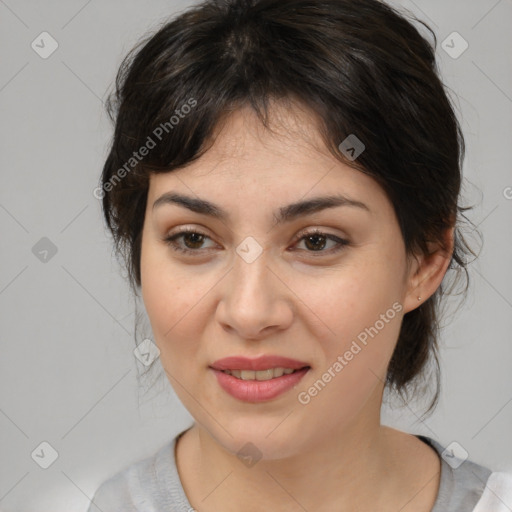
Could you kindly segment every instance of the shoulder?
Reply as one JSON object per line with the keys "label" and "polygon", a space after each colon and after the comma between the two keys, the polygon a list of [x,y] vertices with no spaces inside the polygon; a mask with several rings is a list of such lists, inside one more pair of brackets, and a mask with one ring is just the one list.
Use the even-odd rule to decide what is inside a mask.
{"label": "shoulder", "polygon": [[86,512],[137,512],[141,510],[153,510],[152,506],[158,505],[159,493],[157,467],[159,458],[165,450],[169,449],[168,443],[152,455],[127,466],[103,482],[96,491]]}
{"label": "shoulder", "polygon": [[424,436],[417,436],[436,450],[441,458],[441,478],[438,498],[433,512],[449,511],[494,512],[509,512],[512,508],[512,473],[496,472],[489,468],[467,458],[467,452],[463,454],[459,453],[455,442],[445,447],[435,440]]}
{"label": "shoulder", "polygon": [[128,512],[135,512],[131,491],[127,474],[128,469],[118,473],[102,483],[95,493],[86,512],[98,512],[102,511],[115,512],[120,512],[125,509]]}
{"label": "shoulder", "polygon": [[473,512],[509,512],[512,508],[512,472],[492,472],[487,481],[482,495]]}

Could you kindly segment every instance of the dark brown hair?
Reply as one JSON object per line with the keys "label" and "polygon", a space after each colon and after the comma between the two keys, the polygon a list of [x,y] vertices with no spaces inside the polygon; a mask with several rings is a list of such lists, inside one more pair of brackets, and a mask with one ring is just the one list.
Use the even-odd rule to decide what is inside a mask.
{"label": "dark brown hair", "polygon": [[[322,138],[330,152],[339,160],[373,177],[384,189],[395,209],[408,254],[428,253],[427,241],[442,243],[445,230],[455,225],[455,244],[448,272],[463,270],[469,284],[465,255],[475,255],[460,233],[460,223],[466,209],[458,205],[465,140],[435,63],[436,36],[428,25],[377,0],[208,0],[179,14],[139,42],[124,59],[117,74],[115,89],[107,99],[107,110],[116,127],[103,171],[100,191],[105,219],[114,239],[117,254],[123,258],[133,292],[139,293],[141,241],[150,173],[171,172],[197,159],[211,147],[212,133],[227,115],[241,106],[251,106],[267,128],[271,101],[297,100],[316,116]],[[437,351],[440,300],[445,292],[442,284],[429,299],[405,315],[396,347],[388,369],[387,385],[405,398],[432,361],[434,365],[435,395],[428,410],[433,409],[439,397],[439,366]],[[338,145],[353,133],[366,147],[356,160],[348,159]],[[431,44],[412,23],[417,22],[432,35]]]}

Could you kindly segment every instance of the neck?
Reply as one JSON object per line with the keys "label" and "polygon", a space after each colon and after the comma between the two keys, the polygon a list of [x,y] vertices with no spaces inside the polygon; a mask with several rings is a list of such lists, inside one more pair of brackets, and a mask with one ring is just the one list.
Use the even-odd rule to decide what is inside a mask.
{"label": "neck", "polygon": [[396,458],[396,431],[380,424],[380,408],[372,408],[378,412],[374,415],[362,414],[351,424],[340,430],[323,428],[322,433],[307,443],[307,448],[284,458],[274,459],[263,458],[251,466],[247,466],[233,453],[227,450],[200,425],[196,423],[180,440],[178,454],[178,469],[186,493],[193,507],[205,512],[222,510],[226,512],[244,511],[251,512],[266,510],[270,507],[276,512],[303,509],[318,512],[337,510],[372,509],[387,510],[392,500],[391,495],[400,493],[400,486],[404,484],[404,474],[399,474]]}

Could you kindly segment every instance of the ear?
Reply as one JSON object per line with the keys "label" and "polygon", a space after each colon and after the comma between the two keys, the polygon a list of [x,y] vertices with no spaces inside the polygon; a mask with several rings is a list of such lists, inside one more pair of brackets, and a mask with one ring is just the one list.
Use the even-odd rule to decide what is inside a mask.
{"label": "ear", "polygon": [[[406,294],[403,301],[404,309],[404,314],[422,305],[439,287],[449,266],[452,257],[454,246],[454,227],[447,228],[443,234],[444,244],[436,243],[428,243],[429,254],[416,255],[411,257],[407,273],[407,281]],[[421,296],[421,300],[417,299]]]}

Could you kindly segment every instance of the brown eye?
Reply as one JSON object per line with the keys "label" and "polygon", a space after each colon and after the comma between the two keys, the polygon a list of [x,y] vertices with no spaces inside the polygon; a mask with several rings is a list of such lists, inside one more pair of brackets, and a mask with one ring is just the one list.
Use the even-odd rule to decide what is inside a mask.
{"label": "brown eye", "polygon": [[[319,253],[318,256],[327,255],[338,252],[339,251],[349,244],[348,240],[343,239],[331,234],[324,233],[319,230],[313,230],[313,231],[302,233],[298,241],[300,242],[304,241],[306,248],[306,252],[313,253]],[[328,243],[331,242],[335,245],[327,249],[329,250],[324,250]],[[313,255],[317,257],[317,254]]]}
{"label": "brown eye", "polygon": [[[164,241],[174,250],[181,252],[190,254],[197,253],[197,254],[201,253],[206,239],[211,239],[205,234],[200,232],[196,229],[187,228],[164,238]],[[178,242],[182,238],[183,245]]]}
{"label": "brown eye", "polygon": [[[186,233],[181,235],[185,244],[188,248],[196,249],[200,248],[201,245],[204,241],[204,235],[197,233]],[[187,243],[187,239],[190,242],[191,246]]]}
{"label": "brown eye", "polygon": [[320,235],[314,234],[316,235],[310,235],[306,237],[303,238],[308,249],[315,250],[320,250],[324,248],[326,244],[327,237]]}

